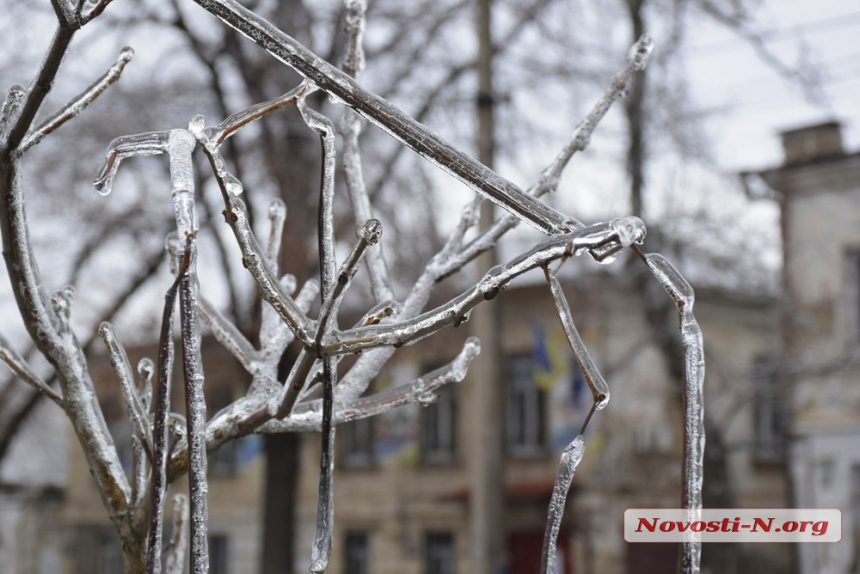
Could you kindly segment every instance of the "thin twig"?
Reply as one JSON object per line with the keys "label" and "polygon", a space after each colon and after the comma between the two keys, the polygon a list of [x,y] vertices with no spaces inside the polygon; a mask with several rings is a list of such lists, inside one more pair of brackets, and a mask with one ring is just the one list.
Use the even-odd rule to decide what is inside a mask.
{"label": "thin twig", "polygon": [[173,500],[173,527],[170,544],[170,549],[166,561],[165,574],[182,574],[184,570],[185,562],[188,546],[188,536],[186,526],[189,517],[188,506],[188,500],[186,496],[182,494],[176,494]]}
{"label": "thin twig", "polygon": [[186,270],[183,266],[166,294],[159,341],[159,348],[157,361],[158,385],[158,394],[155,411],[153,439],[154,457],[152,465],[152,477],[150,491],[150,526],[148,534],[147,559],[147,574],[159,574],[161,569],[161,556],[164,504],[167,484],[166,469],[169,449],[168,438],[170,411],[171,375],[173,369],[174,349],[172,334],[173,319],[179,283]]}
{"label": "thin twig", "polygon": [[28,135],[20,147],[18,154],[24,154],[33,146],[38,144],[44,137],[57,129],[65,123],[79,114],[111,85],[119,80],[126,65],[133,58],[134,52],[130,47],[124,47],[121,52],[115,64],[103,75],[90,86],[71,100],[61,109],[46,120]]}
{"label": "thin twig", "polygon": [[117,373],[123,398],[126,403],[127,413],[133,429],[149,459],[153,461],[152,438],[146,411],[137,392],[131,367],[125,350],[117,338],[110,323],[104,321],[99,328],[99,334],[102,338],[109,353],[111,365]]}
{"label": "thin twig", "polygon": [[12,347],[8,340],[0,333],[0,360],[4,361],[9,367],[20,379],[33,387],[39,392],[46,396],[62,408],[64,408],[63,398],[35,374],[23,357],[18,354]]}

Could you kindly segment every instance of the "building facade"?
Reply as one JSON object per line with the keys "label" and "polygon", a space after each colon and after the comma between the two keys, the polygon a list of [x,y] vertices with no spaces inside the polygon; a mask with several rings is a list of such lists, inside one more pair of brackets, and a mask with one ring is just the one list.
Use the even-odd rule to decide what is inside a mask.
{"label": "building facade", "polygon": [[757,173],[767,185],[771,198],[780,203],[783,241],[783,278],[785,301],[782,325],[783,353],[777,376],[792,415],[790,429],[793,505],[799,508],[839,508],[842,512],[843,541],[830,545],[799,545],[798,554],[801,573],[853,574],[860,571],[860,154],[844,152],[840,124],[831,122],[782,133],[782,141],[785,155],[783,166]]}

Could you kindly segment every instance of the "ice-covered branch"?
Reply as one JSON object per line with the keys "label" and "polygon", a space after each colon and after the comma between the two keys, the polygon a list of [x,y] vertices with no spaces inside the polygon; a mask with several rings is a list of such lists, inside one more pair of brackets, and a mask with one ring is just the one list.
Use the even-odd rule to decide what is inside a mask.
{"label": "ice-covered branch", "polygon": [[[362,128],[360,117],[351,110],[346,109],[340,124],[340,131],[343,141],[343,155],[344,177],[353,212],[356,225],[361,225],[372,217],[372,211],[364,177],[359,140]],[[363,35],[365,26],[366,0],[345,0],[346,16],[346,30],[348,37],[348,48],[342,64],[345,73],[354,78],[363,70],[365,61],[363,43]],[[377,303],[394,299],[387,268],[380,248],[368,254],[367,263],[372,293]]]}
{"label": "ice-covered branch", "polygon": [[278,59],[284,62],[316,86],[332,95],[430,161],[498,204],[504,209],[549,234],[563,233],[572,227],[569,218],[524,193],[520,188],[449,144],[390,103],[359,86],[353,78],[323,60],[292,38],[234,0],[194,0],[199,5],[260,45]]}
{"label": "ice-covered branch", "polygon": [[[638,254],[675,303],[679,311],[681,335],[685,353],[683,407],[684,411],[684,430],[682,507],[695,514],[702,509],[702,495],[705,441],[704,410],[704,380],[705,368],[702,332],[693,314],[695,295],[693,289],[689,283],[666,258],[659,254],[646,254],[635,248]],[[701,543],[692,533],[683,544],[680,569],[686,574],[698,573],[700,567]]]}
{"label": "ice-covered branch", "polygon": [[[407,384],[349,402],[336,401],[333,420],[337,424],[378,415],[394,408],[408,404],[430,404],[434,400],[440,387],[446,384],[460,382],[465,378],[470,364],[480,351],[480,343],[476,338],[470,337],[457,357],[448,365],[440,368]],[[269,433],[292,432],[319,432],[322,424],[322,401],[318,399],[296,406],[291,416],[283,420],[273,420],[260,427],[259,432]]]}
{"label": "ice-covered branch", "polygon": [[0,360],[6,363],[13,372],[23,381],[34,387],[35,389],[49,398],[63,409],[63,399],[34,372],[29,366],[24,358],[14,350],[8,340],[0,333]]}
{"label": "ice-covered branch", "polygon": [[45,98],[52,88],[55,77],[77,29],[62,21],[57,27],[39,72],[26,93],[19,112],[10,125],[6,139],[0,145],[8,150],[13,151],[17,150],[31,126]]}
{"label": "ice-covered branch", "polygon": [[220,123],[217,127],[207,129],[205,133],[209,145],[215,150],[228,138],[246,125],[261,118],[270,113],[287,105],[295,105],[298,99],[303,98],[318,89],[308,82],[304,82],[292,90],[272,100],[253,105],[230,116]]}
{"label": "ice-covered branch", "polygon": [[205,297],[201,297],[198,309],[201,318],[210,328],[215,339],[231,353],[242,365],[248,372],[253,372],[255,361],[259,360],[259,354],[234,324],[226,319]]}
{"label": "ice-covered branch", "polygon": [[133,58],[134,52],[130,47],[124,47],[121,52],[115,64],[95,82],[85,90],[70,101],[60,110],[40,124],[34,131],[30,132],[20,147],[18,154],[23,154],[31,147],[38,144],[44,137],[57,129],[65,123],[79,114],[111,85],[119,80],[126,65]]}
{"label": "ice-covered branch", "polygon": [[653,47],[653,41],[648,35],[644,35],[630,48],[627,67],[616,75],[603,95],[574,131],[571,138],[551,164],[541,173],[537,187],[532,193],[538,197],[544,193],[553,191],[557,188],[562,172],[575,153],[585,151],[589,144],[594,130],[615,101],[625,95],[629,89],[630,83],[635,74],[644,70],[648,63]]}
{"label": "ice-covered branch", "polygon": [[147,574],[159,574],[161,569],[161,557],[164,503],[168,481],[166,474],[167,463],[170,447],[169,443],[171,376],[173,370],[174,350],[172,331],[177,295],[180,279],[184,274],[184,268],[178,271],[176,279],[166,293],[159,340],[157,363],[158,391],[153,427],[153,449],[154,453],[150,491],[150,521],[147,550]]}
{"label": "ice-covered branch", "polygon": [[[633,75],[646,67],[653,47],[653,42],[649,36],[643,35],[630,49],[627,67],[616,75],[602,96],[587,115],[577,126],[568,141],[553,161],[542,171],[537,183],[530,187],[527,193],[537,198],[556,190],[563,171],[575,153],[586,150],[595,129],[613,103],[627,92]],[[482,253],[492,248],[503,235],[518,225],[519,220],[510,213],[499,218],[477,236],[458,255],[447,258],[444,267],[438,272],[438,279],[442,279],[456,272]],[[573,226],[578,227],[583,224],[573,219]]]}
{"label": "ice-covered branch", "polygon": [[110,322],[103,322],[99,327],[99,334],[102,338],[108,351],[111,364],[118,376],[122,396],[126,404],[128,416],[135,434],[151,461],[153,457],[152,446],[152,438],[147,413],[137,392],[131,367],[125,350],[117,339]]}
{"label": "ice-covered branch", "polygon": [[600,410],[606,407],[610,399],[610,392],[606,382],[594,363],[574,323],[570,309],[558,278],[547,270],[546,274],[559,318],[566,336],[593,396],[595,410]]}
{"label": "ice-covered branch", "polygon": [[228,175],[223,168],[223,160],[218,152],[204,145],[203,150],[209,159],[225,201],[227,221],[236,238],[243,256],[243,263],[259,286],[263,299],[269,303],[286,323],[300,341],[306,345],[311,344],[316,327],[308,319],[280,283],[272,269],[266,262],[267,257],[249,226],[246,207],[243,202],[237,198],[229,185]]}
{"label": "ice-covered branch", "polygon": [[566,447],[561,456],[558,474],[554,486],[549,507],[544,540],[540,570],[541,574],[554,574],[556,571],[557,542],[567,497],[575,472],[584,454],[585,441],[583,436],[579,435]]}
{"label": "ice-covered branch", "polygon": [[469,311],[484,300],[492,299],[513,279],[529,270],[544,266],[557,259],[613,244],[626,246],[645,237],[645,226],[637,217],[628,217],[578,229],[572,232],[550,238],[504,265],[494,267],[472,288],[438,308],[413,318],[401,321],[334,332],[324,340],[322,351],[327,355],[333,354],[350,353],[381,346],[399,347],[414,342],[435,332],[446,326],[459,324],[466,320]]}
{"label": "ice-covered branch", "polygon": [[188,538],[186,526],[188,522],[188,501],[186,496],[182,494],[176,494],[173,499],[173,528],[171,537],[170,546],[165,565],[165,574],[183,574],[188,544]]}

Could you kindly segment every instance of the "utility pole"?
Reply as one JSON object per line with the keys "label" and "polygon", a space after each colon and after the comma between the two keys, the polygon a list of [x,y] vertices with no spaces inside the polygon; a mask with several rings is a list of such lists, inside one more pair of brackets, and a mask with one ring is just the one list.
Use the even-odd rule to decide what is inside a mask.
{"label": "utility pole", "polygon": [[[481,352],[470,370],[470,434],[472,438],[470,462],[470,477],[471,487],[470,510],[471,556],[474,562],[473,572],[477,574],[499,574],[506,562],[504,547],[504,498],[502,445],[504,392],[499,376],[500,350],[498,312],[491,305],[481,305],[473,310],[471,318],[472,333],[481,340]],[[492,0],[477,0],[478,69],[478,91],[476,99],[477,127],[476,139],[479,161],[488,167],[493,168],[495,141],[494,133],[493,50],[491,22]],[[481,207],[480,225],[482,229],[489,226],[495,218],[494,203],[485,200]],[[480,276],[495,264],[493,253],[489,251],[478,258],[476,271]]]}

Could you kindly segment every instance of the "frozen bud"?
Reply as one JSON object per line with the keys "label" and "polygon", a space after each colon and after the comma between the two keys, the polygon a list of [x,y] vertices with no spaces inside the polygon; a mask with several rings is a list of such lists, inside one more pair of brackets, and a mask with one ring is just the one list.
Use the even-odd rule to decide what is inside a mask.
{"label": "frozen bud", "polygon": [[179,265],[183,250],[183,248],[178,235],[174,230],[173,232],[168,233],[165,240],[165,250],[169,253],[170,272],[174,274],[178,272],[180,265]]}
{"label": "frozen bud", "polygon": [[205,144],[208,139],[204,128],[205,124],[204,115],[198,114],[189,122],[188,130],[198,142]]}
{"label": "frozen bud", "polygon": [[137,371],[140,378],[145,381],[150,381],[154,375],[155,367],[153,361],[147,357],[143,357],[139,362],[137,366]]}
{"label": "frozen bud", "polygon": [[23,87],[19,85],[14,85],[9,90],[3,103],[0,113],[0,131],[4,131],[9,124],[11,119],[16,116],[26,93]]}
{"label": "frozen bud", "polygon": [[647,34],[643,34],[636,43],[632,46],[628,55],[628,61],[634,70],[639,71],[644,70],[647,65],[654,46],[652,38]]}
{"label": "frozen bud", "polygon": [[611,220],[610,225],[617,235],[619,243],[624,247],[628,247],[634,243],[641,244],[644,240],[647,231],[644,223],[640,218],[633,216]]}
{"label": "frozen bud", "polygon": [[281,198],[275,198],[270,204],[268,211],[268,216],[273,223],[285,220],[287,213],[287,207]]}
{"label": "frozen bud", "polygon": [[360,230],[360,237],[369,244],[373,245],[377,244],[382,234],[382,225],[380,221],[376,219],[370,219],[364,224]]}
{"label": "frozen bud", "polygon": [[67,324],[70,318],[71,306],[75,297],[75,289],[71,286],[66,286],[61,290],[54,293],[51,298],[51,303],[54,311],[57,316],[63,323]]}
{"label": "frozen bud", "polygon": [[132,60],[135,54],[134,50],[130,46],[126,46],[122,48],[122,49],[118,58],[117,62],[122,65],[126,64]]}
{"label": "frozen bud", "polygon": [[416,399],[419,404],[424,407],[427,407],[435,403],[438,397],[436,391],[428,390],[420,393],[416,396]]}

